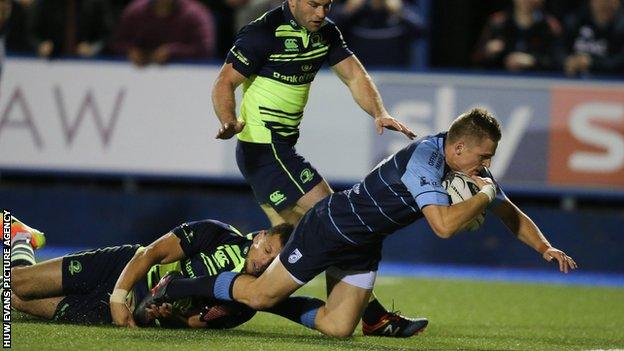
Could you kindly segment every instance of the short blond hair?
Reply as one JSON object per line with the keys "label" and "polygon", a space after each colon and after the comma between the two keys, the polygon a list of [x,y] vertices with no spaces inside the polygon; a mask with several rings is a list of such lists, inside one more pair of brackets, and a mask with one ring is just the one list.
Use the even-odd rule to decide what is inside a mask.
{"label": "short blond hair", "polygon": [[499,142],[502,136],[500,125],[495,116],[487,110],[483,108],[474,108],[457,117],[452,123],[449,129],[447,139],[451,143],[455,142],[462,138],[468,138],[476,140],[483,140],[484,138],[488,138],[495,142]]}

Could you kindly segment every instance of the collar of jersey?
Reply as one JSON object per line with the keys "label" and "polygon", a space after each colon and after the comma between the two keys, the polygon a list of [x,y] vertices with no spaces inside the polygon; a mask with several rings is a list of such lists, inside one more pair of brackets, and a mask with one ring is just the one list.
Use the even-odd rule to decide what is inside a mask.
{"label": "collar of jersey", "polygon": [[288,23],[295,29],[300,29],[304,28],[300,26],[292,14],[288,5],[288,1],[284,1],[282,5],[283,14],[284,14],[287,23]]}

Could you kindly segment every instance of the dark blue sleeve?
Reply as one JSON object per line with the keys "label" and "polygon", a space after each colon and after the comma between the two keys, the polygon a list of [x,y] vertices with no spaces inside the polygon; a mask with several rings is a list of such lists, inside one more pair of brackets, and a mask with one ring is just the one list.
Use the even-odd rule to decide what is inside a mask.
{"label": "dark blue sleeve", "polygon": [[246,77],[256,74],[265,63],[268,56],[271,44],[273,39],[268,30],[262,21],[256,21],[242,28],[237,35],[233,46],[228,53],[225,63],[232,63],[233,67],[240,73]]}
{"label": "dark blue sleeve", "polygon": [[428,205],[435,205],[448,206],[450,205],[448,192],[442,186],[441,181],[444,165],[443,156],[437,151],[437,147],[430,142],[423,142],[415,148],[406,166],[405,172],[400,179],[405,185],[415,199],[420,209]]}
{"label": "dark blue sleeve", "polygon": [[180,245],[186,257],[190,257],[203,251],[212,251],[221,243],[224,236],[229,236],[231,233],[230,226],[221,222],[213,220],[204,220],[202,221],[185,223],[173,229],[172,231],[180,240]]}
{"label": "dark blue sleeve", "polygon": [[330,22],[326,25],[330,26],[329,31],[329,36],[328,40],[329,44],[329,50],[327,58],[329,66],[333,66],[348,57],[354,54],[348,47],[344,40],[341,32],[333,22]]}

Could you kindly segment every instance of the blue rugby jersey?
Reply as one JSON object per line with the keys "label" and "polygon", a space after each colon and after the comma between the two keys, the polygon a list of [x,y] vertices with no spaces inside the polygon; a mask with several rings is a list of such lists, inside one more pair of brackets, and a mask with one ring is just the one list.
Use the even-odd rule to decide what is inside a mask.
{"label": "blue rugby jersey", "polygon": [[[382,240],[385,235],[389,235],[423,217],[421,209],[428,205],[450,206],[450,198],[447,192],[442,186],[442,181],[446,173],[450,170],[446,164],[444,156],[444,147],[446,132],[435,135],[427,136],[413,142],[401,150],[379,163],[361,182],[356,184],[350,189],[335,193],[318,204],[316,210],[329,228],[333,228],[348,241],[355,244],[360,244]],[[506,194],[497,186],[497,201],[504,199]],[[481,176],[493,177],[488,170],[484,169]]]}

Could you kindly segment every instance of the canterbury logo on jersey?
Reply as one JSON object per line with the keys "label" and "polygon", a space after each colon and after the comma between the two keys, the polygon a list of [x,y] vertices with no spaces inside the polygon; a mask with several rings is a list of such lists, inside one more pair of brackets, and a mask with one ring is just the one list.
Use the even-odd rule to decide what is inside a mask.
{"label": "canterbury logo on jersey", "polygon": [[291,38],[284,40],[285,51],[289,52],[290,51],[299,51],[299,47],[296,39]]}
{"label": "canterbury logo on jersey", "polygon": [[286,196],[283,194],[278,190],[272,193],[271,193],[269,197],[270,201],[277,205],[285,200],[286,200]]}
{"label": "canterbury logo on jersey", "polygon": [[296,263],[303,255],[301,253],[298,249],[296,249],[289,255],[288,260],[288,262],[292,264]]}

